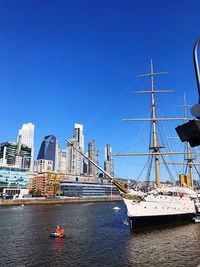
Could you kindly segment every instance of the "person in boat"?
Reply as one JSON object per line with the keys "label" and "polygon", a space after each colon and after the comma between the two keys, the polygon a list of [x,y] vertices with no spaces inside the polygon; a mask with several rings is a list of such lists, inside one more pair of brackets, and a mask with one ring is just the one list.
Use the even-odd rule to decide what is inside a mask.
{"label": "person in boat", "polygon": [[58,225],[56,227],[55,233],[60,236],[64,236],[65,232],[64,234],[64,229],[62,228]]}

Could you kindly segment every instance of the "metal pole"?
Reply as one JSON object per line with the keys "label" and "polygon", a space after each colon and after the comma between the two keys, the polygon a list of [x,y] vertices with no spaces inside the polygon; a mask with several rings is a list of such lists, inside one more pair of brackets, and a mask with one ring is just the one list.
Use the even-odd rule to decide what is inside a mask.
{"label": "metal pole", "polygon": [[195,71],[197,84],[199,97],[198,103],[200,103],[200,74],[198,60],[198,52],[197,54],[198,47],[200,43],[200,37],[199,37],[196,42],[193,50],[193,56]]}

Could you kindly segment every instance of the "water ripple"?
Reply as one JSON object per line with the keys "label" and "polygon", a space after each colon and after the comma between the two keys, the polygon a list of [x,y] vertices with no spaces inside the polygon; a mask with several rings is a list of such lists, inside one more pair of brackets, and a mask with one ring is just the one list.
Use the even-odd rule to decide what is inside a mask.
{"label": "water ripple", "polygon": [[[83,266],[102,267],[106,266],[119,267],[143,267],[147,266],[178,267],[196,267],[200,262],[200,224],[190,224],[182,226],[138,231],[132,232],[124,222],[126,219],[126,211],[123,203],[118,203],[121,209],[117,212],[112,210],[116,203],[95,203],[91,205],[77,204],[71,204],[59,206],[26,206],[22,208],[14,207],[0,208],[0,232],[1,236],[0,249],[0,266],[32,266],[53,266],[57,267],[64,266],[70,267]],[[48,235],[57,224],[61,224],[66,233],[66,239],[50,239]]]}

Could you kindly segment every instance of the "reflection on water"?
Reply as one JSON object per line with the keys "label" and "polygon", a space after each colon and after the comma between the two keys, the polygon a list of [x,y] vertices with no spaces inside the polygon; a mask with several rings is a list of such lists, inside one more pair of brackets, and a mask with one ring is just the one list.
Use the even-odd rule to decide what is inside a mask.
{"label": "reflection on water", "polygon": [[[200,224],[189,224],[175,227],[162,227],[154,229],[145,229],[132,232],[127,224],[126,211],[123,203],[118,203],[120,210],[113,210],[117,203],[113,203],[73,204],[68,204],[59,206],[51,205],[0,208],[0,231],[1,236],[0,249],[0,266],[108,266],[174,266],[186,266],[190,267],[197,266],[200,261]],[[66,238],[61,239],[57,238],[49,238],[49,235],[58,223],[65,229]]]}
{"label": "reflection on water", "polygon": [[[186,225],[169,227],[167,228],[159,228],[157,231],[156,229],[142,233],[136,233],[131,236],[129,244],[130,255],[129,259],[131,264],[140,264],[144,266],[150,266],[155,261],[157,266],[197,266],[200,261],[200,251],[199,253],[200,245],[200,229],[199,225],[195,224],[188,224]],[[142,255],[138,255],[138,248],[143,248],[141,252]]]}

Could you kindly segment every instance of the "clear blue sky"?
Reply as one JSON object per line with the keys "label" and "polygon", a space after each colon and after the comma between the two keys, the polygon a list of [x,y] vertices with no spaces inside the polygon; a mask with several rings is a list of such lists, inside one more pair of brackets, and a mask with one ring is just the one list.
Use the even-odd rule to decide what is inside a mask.
{"label": "clear blue sky", "polygon": [[[54,134],[59,140],[63,149],[65,145],[65,138],[72,138],[74,123],[82,123],[84,127],[85,147],[90,139],[94,138],[100,153],[100,163],[102,164],[103,149],[106,143],[110,143],[114,153],[144,151],[140,138],[140,124],[123,122],[122,118],[133,117],[144,117],[144,107],[147,102],[147,96],[130,95],[129,92],[140,89],[149,89],[149,82],[135,77],[139,74],[149,71],[150,60],[154,59],[155,71],[165,71],[169,73],[158,80],[157,85],[158,89],[174,89],[176,93],[162,96],[160,100],[168,116],[177,115],[173,112],[175,105],[183,103],[183,95],[185,91],[189,103],[196,104],[198,97],[192,57],[192,50],[195,42],[200,33],[200,2],[196,0],[167,0],[125,0],[75,0],[71,1],[63,0],[23,0],[13,1],[1,0],[0,5],[0,69],[1,107],[0,119],[1,123],[1,142],[8,140],[16,140],[18,130],[24,123],[31,122],[35,124],[35,149],[37,154],[41,141],[45,135]],[[134,177],[142,166],[141,162],[130,163],[129,159],[120,159],[116,161],[115,168],[117,175],[125,177]]]}

